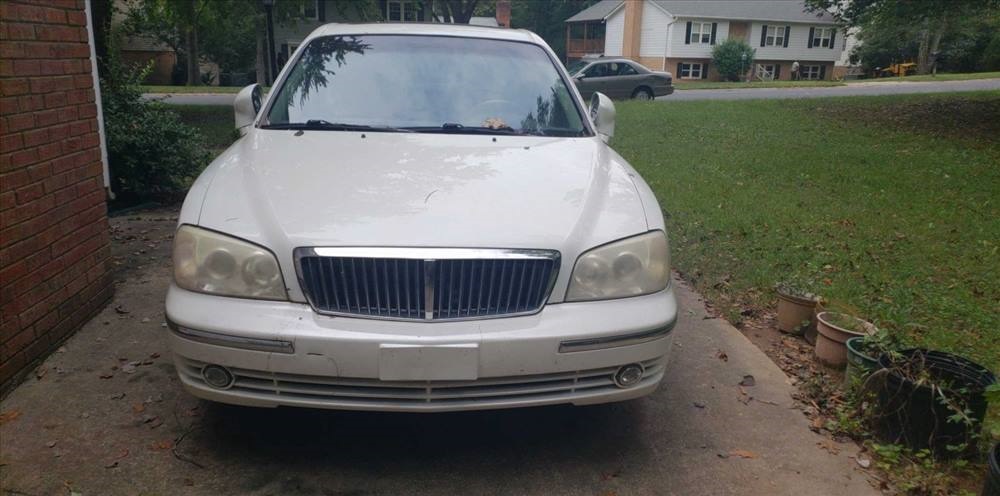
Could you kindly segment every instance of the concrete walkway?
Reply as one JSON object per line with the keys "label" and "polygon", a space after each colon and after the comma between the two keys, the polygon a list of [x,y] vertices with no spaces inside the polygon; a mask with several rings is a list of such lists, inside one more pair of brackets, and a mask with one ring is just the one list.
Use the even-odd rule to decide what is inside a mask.
{"label": "concrete walkway", "polygon": [[[682,312],[667,377],[656,394],[632,402],[583,408],[559,407],[452,414],[381,414],[290,409],[262,410],[222,406],[196,400],[181,390],[165,346],[162,307],[170,272],[168,253],[176,212],[154,211],[112,219],[116,261],[122,266],[115,301],[47,361],[42,368],[3,401],[0,431],[0,486],[11,494],[233,494],[366,494],[723,495],[878,495],[852,457],[854,444],[837,444],[814,433],[790,396],[793,390],[783,372],[736,329],[719,319],[709,318],[698,295],[676,281]],[[752,374],[754,386],[737,385]]]}

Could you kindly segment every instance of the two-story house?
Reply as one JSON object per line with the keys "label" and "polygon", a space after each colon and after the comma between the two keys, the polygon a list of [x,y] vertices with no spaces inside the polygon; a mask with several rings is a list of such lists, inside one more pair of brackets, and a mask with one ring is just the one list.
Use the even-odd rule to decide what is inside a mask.
{"label": "two-story house", "polygon": [[[756,50],[756,59],[748,70],[762,77],[784,80],[792,79],[792,63],[798,60],[802,79],[829,79],[833,77],[833,66],[841,57],[844,47],[844,35],[830,13],[809,12],[802,0],[763,1],[710,0],[603,0],[567,19],[567,48],[580,46],[579,33],[601,33],[604,39],[587,38],[586,50],[567,51],[567,59],[579,58],[584,52],[627,57],[653,69],[671,71],[676,83],[697,79],[718,80],[718,73],[712,68],[711,53],[714,46],[729,38],[744,40]],[[603,50],[595,50],[603,41]]]}

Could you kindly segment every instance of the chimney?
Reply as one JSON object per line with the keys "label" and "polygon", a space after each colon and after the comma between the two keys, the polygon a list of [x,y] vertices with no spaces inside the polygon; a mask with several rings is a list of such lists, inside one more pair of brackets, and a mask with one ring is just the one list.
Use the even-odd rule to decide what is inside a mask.
{"label": "chimney", "polygon": [[639,60],[640,43],[643,8],[645,0],[624,0],[624,34],[622,54],[625,57],[637,61]]}
{"label": "chimney", "polygon": [[506,28],[510,28],[511,14],[511,0],[496,0],[496,4],[495,8],[496,14],[496,19],[499,27]]}

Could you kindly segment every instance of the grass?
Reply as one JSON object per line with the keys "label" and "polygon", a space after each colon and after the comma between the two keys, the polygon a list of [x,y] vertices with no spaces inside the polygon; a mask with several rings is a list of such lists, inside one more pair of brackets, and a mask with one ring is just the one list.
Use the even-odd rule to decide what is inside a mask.
{"label": "grass", "polygon": [[773,306],[773,285],[795,275],[814,281],[814,291],[827,299],[830,307],[854,313],[902,337],[908,343],[962,354],[996,371],[1000,366],[1000,200],[1000,91],[947,95],[919,95],[792,100],[662,102],[654,105],[620,102],[614,147],[640,171],[658,196],[667,217],[675,266],[737,324],[745,315],[760,315]]}
{"label": "grass", "polygon": [[231,106],[204,105],[172,105],[167,108],[179,115],[184,122],[199,129],[206,138],[208,148],[213,153],[213,157],[226,149],[237,137],[235,129],[234,114]]}
{"label": "grass", "polygon": [[223,94],[234,94],[239,92],[243,87],[209,86],[181,86],[159,85],[144,85],[142,88],[144,93],[171,93],[198,94],[202,93]]}
{"label": "grass", "polygon": [[818,81],[810,81],[806,80],[800,81],[781,80],[777,81],[728,82],[714,81],[693,81],[689,82],[685,81],[681,82],[675,80],[675,90],[725,89],[766,88],[801,87],[823,87],[844,86],[845,82],[826,80]]}
{"label": "grass", "polygon": [[916,75],[901,77],[894,77],[871,79],[859,80],[859,82],[919,82],[942,81],[972,80],[977,79],[987,79],[1000,78],[1000,72],[981,72],[979,73],[939,73],[935,76],[929,75]]}

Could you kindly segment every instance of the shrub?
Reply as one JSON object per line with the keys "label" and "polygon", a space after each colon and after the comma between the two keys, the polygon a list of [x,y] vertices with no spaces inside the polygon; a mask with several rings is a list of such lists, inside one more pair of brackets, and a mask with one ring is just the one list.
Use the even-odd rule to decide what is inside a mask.
{"label": "shrub", "polygon": [[737,39],[730,38],[715,46],[712,50],[713,63],[719,73],[724,80],[731,81],[739,81],[744,74],[752,67],[756,51],[745,42]]}
{"label": "shrub", "polygon": [[150,70],[150,66],[128,66],[117,57],[117,47],[111,46],[105,65],[105,73],[101,79],[102,101],[107,142],[109,166],[112,177],[112,191],[122,196],[125,203],[148,201],[173,201],[180,196],[210,159],[203,137],[198,130],[181,122],[179,116],[160,104],[143,100],[140,84]]}

